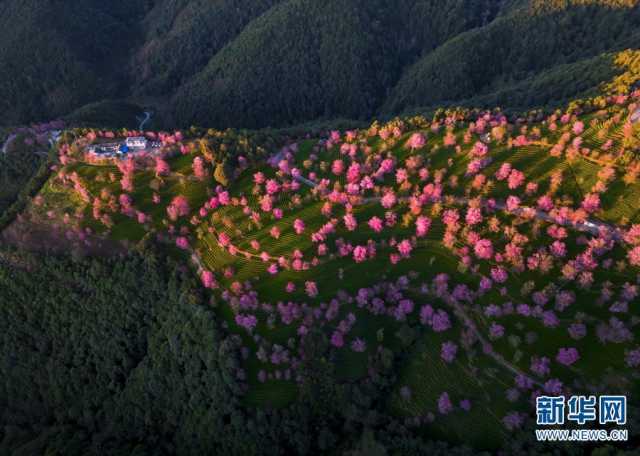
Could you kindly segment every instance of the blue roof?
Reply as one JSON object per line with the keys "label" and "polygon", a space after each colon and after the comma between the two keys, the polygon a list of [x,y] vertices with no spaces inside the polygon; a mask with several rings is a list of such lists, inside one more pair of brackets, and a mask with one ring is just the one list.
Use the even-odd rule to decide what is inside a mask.
{"label": "blue roof", "polygon": [[129,151],[129,147],[126,144],[122,144],[120,147],[119,151],[125,153]]}

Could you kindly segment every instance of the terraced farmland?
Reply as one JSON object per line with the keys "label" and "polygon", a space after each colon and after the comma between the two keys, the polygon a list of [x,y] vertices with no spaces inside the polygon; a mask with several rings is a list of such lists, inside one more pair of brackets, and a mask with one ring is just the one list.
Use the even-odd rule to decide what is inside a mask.
{"label": "terraced farmland", "polygon": [[[386,410],[427,434],[484,448],[496,448],[534,416],[530,400],[542,394],[581,391],[631,394],[637,390],[640,349],[635,335],[640,318],[637,311],[640,256],[640,228],[634,196],[640,190],[631,173],[639,168],[638,127],[629,120],[639,96],[612,99],[601,113],[558,112],[543,121],[511,123],[499,113],[486,113],[469,120],[454,115],[431,119],[399,119],[361,131],[329,132],[321,137],[289,142],[271,151],[271,163],[239,157],[227,187],[213,180],[216,164],[197,138],[183,138],[175,147],[182,152],[165,157],[168,173],[144,164],[94,166],[74,157],[49,181],[31,215],[66,220],[68,227],[134,243],[150,236],[196,258],[193,265],[226,328],[243,339],[246,403],[256,407],[284,407],[296,401],[307,352],[304,340],[311,331],[323,334],[327,346],[321,358],[330,361],[340,382],[367,382],[381,374],[390,378]],[[196,174],[196,157],[205,161],[207,175],[200,179]]]}

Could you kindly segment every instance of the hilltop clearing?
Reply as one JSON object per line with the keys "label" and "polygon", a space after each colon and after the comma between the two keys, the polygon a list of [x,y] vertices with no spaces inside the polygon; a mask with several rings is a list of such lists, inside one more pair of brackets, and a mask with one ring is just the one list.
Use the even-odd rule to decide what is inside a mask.
{"label": "hilltop clearing", "polygon": [[[530,397],[546,393],[605,391],[630,395],[637,391],[640,350],[636,337],[640,242],[640,211],[633,200],[640,191],[640,91],[584,101],[548,117],[510,122],[499,112],[447,111],[429,119],[417,117],[372,124],[368,129],[329,133],[324,137],[293,140],[261,133],[208,130],[146,133],[162,144],[159,154],[142,152],[113,159],[98,159],[86,152],[91,143],[141,134],[134,131],[71,130],[60,150],[61,164],[30,206],[23,219],[65,227],[72,243],[96,236],[132,245],[158,241],[177,260],[195,270],[210,298],[210,306],[228,331],[242,338],[243,404],[254,407],[285,408],[304,396],[302,367],[318,357],[330,361],[338,382],[385,382],[389,390],[385,411],[441,439],[487,449],[503,446],[508,433],[525,426],[531,417]],[[314,352],[306,342],[322,340]]]}

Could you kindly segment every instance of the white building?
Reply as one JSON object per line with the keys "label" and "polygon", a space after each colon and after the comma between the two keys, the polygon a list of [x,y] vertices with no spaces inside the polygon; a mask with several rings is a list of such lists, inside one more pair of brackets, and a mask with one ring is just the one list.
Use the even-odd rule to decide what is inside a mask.
{"label": "white building", "polygon": [[125,143],[128,148],[137,149],[145,149],[147,146],[147,139],[143,137],[130,137],[126,138]]}

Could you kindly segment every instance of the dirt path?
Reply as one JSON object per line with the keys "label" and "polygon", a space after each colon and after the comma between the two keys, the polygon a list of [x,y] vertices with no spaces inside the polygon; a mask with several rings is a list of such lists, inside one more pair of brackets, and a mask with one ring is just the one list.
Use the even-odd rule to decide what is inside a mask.
{"label": "dirt path", "polygon": [[488,341],[478,329],[474,321],[469,317],[464,308],[459,302],[452,298],[445,299],[445,301],[452,309],[458,318],[464,323],[466,327],[470,329],[479,340],[483,347],[491,347],[489,350],[483,350],[483,353],[493,359],[497,363],[506,369],[517,375],[521,375],[529,379],[534,384],[540,387],[545,387],[542,383],[536,380],[519,369],[513,364],[508,361],[502,356],[494,351],[489,341]]}
{"label": "dirt path", "polygon": [[2,153],[6,155],[7,151],[7,150],[10,145],[17,137],[17,135],[15,134],[10,134],[7,139],[3,145],[2,149]]}
{"label": "dirt path", "polygon": [[139,127],[139,131],[143,133],[144,129],[145,124],[151,120],[152,115],[150,112],[146,111],[143,112],[144,116],[142,119],[138,118],[138,119],[140,122]]}
{"label": "dirt path", "polygon": [[[578,231],[585,232],[597,236],[603,231],[610,236],[615,242],[623,242],[623,232],[622,228],[594,219],[588,219],[583,222],[575,223],[568,221],[558,220],[546,212],[526,206],[522,206],[512,211],[506,210],[506,203],[501,201],[496,201],[495,206],[499,211],[508,212],[521,216],[525,216],[530,210],[534,210],[534,215],[536,219],[572,228]],[[299,176],[293,178],[297,181],[311,188],[315,188],[317,184],[303,177]],[[361,201],[364,205],[381,201],[381,197],[370,197],[364,198]],[[456,204],[466,206],[469,202],[469,198],[456,198]],[[410,197],[401,197],[399,201],[407,201]]]}
{"label": "dirt path", "polygon": [[[507,211],[505,202],[501,201],[497,201],[495,207],[504,212],[510,212],[516,215],[523,216],[534,209],[536,219],[569,227],[579,231],[589,233],[597,237],[602,232],[607,233],[615,242],[623,242],[623,230],[621,227],[605,223],[596,219],[588,219],[583,222],[575,223],[567,221],[558,220],[545,212],[534,208],[524,206],[512,211]],[[279,152],[267,161],[272,167],[277,168],[278,164],[282,159],[284,154],[284,149]],[[297,181],[311,188],[315,188],[318,185],[314,182],[301,176],[292,177]],[[381,197],[362,198],[362,203],[367,204],[381,201]],[[457,197],[456,204],[464,206],[468,205],[470,199]],[[535,145],[543,146],[549,146],[549,143],[539,143]],[[408,197],[398,199],[401,201],[408,201]],[[640,108],[638,116],[640,117]]]}
{"label": "dirt path", "polygon": [[201,259],[197,252],[193,249],[190,249],[191,255],[190,257],[191,261],[196,267],[198,274],[200,275],[205,268],[204,267]]}

